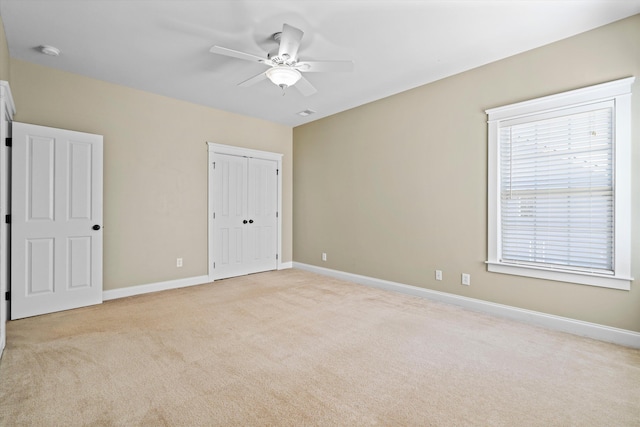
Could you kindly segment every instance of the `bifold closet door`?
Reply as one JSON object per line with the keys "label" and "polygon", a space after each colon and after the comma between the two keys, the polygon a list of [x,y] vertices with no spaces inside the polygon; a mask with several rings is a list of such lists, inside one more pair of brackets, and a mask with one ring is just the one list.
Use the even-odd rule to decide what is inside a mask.
{"label": "bifold closet door", "polygon": [[214,243],[214,277],[218,279],[277,269],[277,165],[275,161],[215,153],[213,166],[214,170],[213,196],[214,204]]}

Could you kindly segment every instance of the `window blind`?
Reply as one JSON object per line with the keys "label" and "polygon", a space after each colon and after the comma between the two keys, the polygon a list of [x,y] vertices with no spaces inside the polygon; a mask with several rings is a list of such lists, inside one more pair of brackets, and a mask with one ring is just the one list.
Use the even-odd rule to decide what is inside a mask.
{"label": "window blind", "polygon": [[614,256],[613,105],[609,103],[554,113],[539,119],[518,120],[499,129],[500,161],[501,262],[524,264],[552,268],[614,274]]}

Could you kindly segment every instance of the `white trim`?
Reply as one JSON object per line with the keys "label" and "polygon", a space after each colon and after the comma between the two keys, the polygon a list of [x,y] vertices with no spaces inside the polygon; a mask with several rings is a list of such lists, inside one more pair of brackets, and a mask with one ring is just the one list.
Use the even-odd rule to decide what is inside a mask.
{"label": "white trim", "polygon": [[211,142],[207,142],[208,148],[208,152],[212,152],[243,157],[259,158],[269,160],[278,161],[282,161],[283,154],[246,148],[222,144]]}
{"label": "white trim", "polygon": [[161,282],[139,285],[115,289],[103,291],[103,301],[104,301],[122,298],[149,293],[198,285],[212,282],[207,275],[193,277],[173,280]]}
{"label": "white trim", "polygon": [[591,103],[599,100],[610,99],[630,93],[630,86],[634,83],[635,77],[629,77],[621,79],[574,90],[503,106],[485,110],[486,113],[489,117],[489,121],[499,121],[507,118],[510,119],[539,112],[542,109],[547,111],[585,103]]}
{"label": "white trim", "polygon": [[279,264],[278,270],[290,269],[293,268],[293,262],[289,261],[291,262],[283,262]]}
{"label": "white trim", "polygon": [[0,83],[0,96],[4,99],[5,105],[5,109],[8,113],[11,121],[16,112],[16,109],[9,83],[3,80]]}
{"label": "white trim", "polygon": [[558,281],[581,284],[591,286],[595,286],[621,290],[630,290],[631,284],[633,277],[628,277],[616,276],[584,272],[575,273],[570,271],[562,271],[550,269],[538,266],[522,266],[520,265],[486,261],[487,267],[487,271],[492,272]]}
{"label": "white trim", "polygon": [[636,332],[544,313],[447,293],[350,273],[333,270],[297,262],[293,262],[293,267],[299,269],[335,278],[381,289],[429,299],[462,307],[473,310],[559,331],[635,348],[640,348],[640,333]]}
{"label": "white trim", "polygon": [[[174,280],[133,286],[103,291],[103,301],[111,300],[149,293],[198,285],[204,284],[212,282],[207,275],[178,279]],[[293,262],[284,262],[279,265],[278,270],[290,269],[293,268]]]}
{"label": "white trim", "polygon": [[[10,129],[15,113],[15,106],[10,87],[8,81],[0,81],[0,142],[2,142],[0,146],[0,218],[9,213],[10,181],[10,168],[9,149],[4,143],[5,139],[11,135]],[[8,270],[10,263],[9,253],[10,243],[9,225],[3,222],[0,226],[0,272],[0,356],[1,357],[6,344],[6,323],[9,318],[9,314],[10,308],[9,301],[5,300],[4,295],[10,288]]]}
{"label": "white trim", "polygon": [[208,156],[208,240],[208,273],[209,281],[214,281],[215,275],[213,269],[214,240],[213,219],[214,208],[212,195],[213,179],[212,167],[214,154],[223,154],[264,159],[277,162],[278,175],[277,178],[277,207],[278,211],[277,252],[278,255],[276,267],[277,270],[283,269],[281,260],[282,254],[282,219],[283,215],[282,206],[282,174],[283,176],[282,162],[283,154],[257,150],[221,144],[211,142],[207,142]]}

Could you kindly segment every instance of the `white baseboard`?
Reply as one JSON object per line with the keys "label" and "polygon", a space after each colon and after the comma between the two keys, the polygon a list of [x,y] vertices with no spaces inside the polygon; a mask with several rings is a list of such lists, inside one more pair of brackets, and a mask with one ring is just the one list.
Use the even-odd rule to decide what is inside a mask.
{"label": "white baseboard", "polygon": [[452,294],[379,279],[315,266],[303,263],[293,262],[293,267],[323,275],[364,285],[447,303],[473,310],[503,317],[551,329],[634,348],[640,348],[640,333],[636,332],[544,313],[519,308]]}
{"label": "white baseboard", "polygon": [[103,301],[111,300],[121,298],[137,295],[160,291],[198,285],[211,282],[208,275],[193,277],[174,280],[148,284],[134,286],[103,291]]}
{"label": "white baseboard", "polygon": [[291,262],[283,262],[279,264],[278,270],[290,269],[293,268],[293,262],[289,261]]}
{"label": "white baseboard", "polygon": [[[208,275],[193,277],[155,283],[133,286],[103,291],[103,301],[111,300],[148,293],[197,285],[213,282]],[[282,262],[278,268],[280,270],[289,269],[293,268],[293,262]]]}

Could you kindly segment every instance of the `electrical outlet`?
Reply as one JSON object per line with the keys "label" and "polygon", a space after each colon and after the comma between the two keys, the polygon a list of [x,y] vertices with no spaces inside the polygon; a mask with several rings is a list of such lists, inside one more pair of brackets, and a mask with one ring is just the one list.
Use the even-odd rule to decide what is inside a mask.
{"label": "electrical outlet", "polygon": [[470,274],[465,274],[464,272],[461,279],[462,285],[470,286]]}
{"label": "electrical outlet", "polygon": [[439,281],[443,280],[442,279],[442,271],[440,270],[435,270],[435,279]]}
{"label": "electrical outlet", "polygon": [[326,253],[322,253],[322,261],[327,261],[327,255]]}
{"label": "electrical outlet", "polygon": [[177,258],[176,261],[176,267],[182,267],[183,265],[183,259],[181,258]]}

